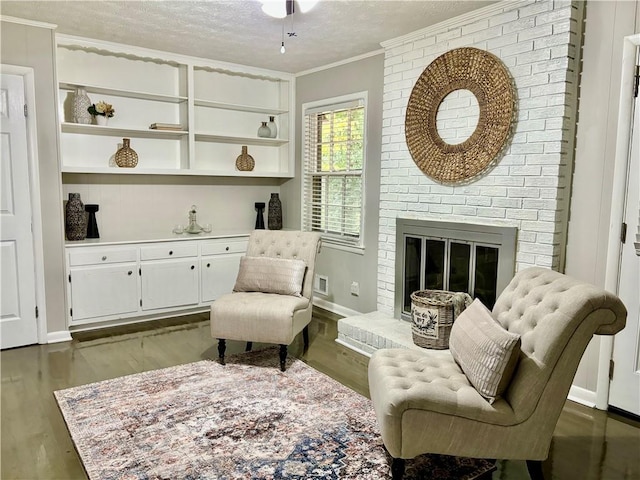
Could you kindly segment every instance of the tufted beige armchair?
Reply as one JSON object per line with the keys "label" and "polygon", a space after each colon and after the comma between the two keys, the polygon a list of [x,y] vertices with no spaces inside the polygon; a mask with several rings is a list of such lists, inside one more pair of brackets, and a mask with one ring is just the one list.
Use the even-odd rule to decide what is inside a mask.
{"label": "tufted beige armchair", "polygon": [[371,396],[385,446],[393,458],[392,473],[394,479],[401,479],[404,472],[404,459],[410,459],[424,453],[432,453],[477,458],[526,460],[531,479],[543,479],[541,461],[547,458],[552,435],[582,355],[593,334],[612,335],[625,328],[626,308],[615,295],[562,274],[544,268],[529,268],[518,273],[497,300],[491,315],[505,329],[520,335],[521,345],[519,363],[503,396],[491,404],[475,390],[448,350],[428,350],[420,351],[396,349],[380,350],[374,353],[369,364],[369,384]]}
{"label": "tufted beige armchair", "polygon": [[[304,346],[308,347],[308,331],[307,327],[311,320],[314,272],[316,256],[320,247],[320,234],[312,232],[256,230],[250,236],[245,259],[256,261],[255,256],[264,259],[284,260],[285,266],[276,271],[272,269],[272,265],[261,265],[253,270],[243,269],[242,262],[234,291],[217,299],[211,306],[210,325],[212,337],[219,339],[218,344],[219,360],[223,365],[226,348],[226,340],[247,341],[247,351],[252,348],[252,342],[280,344],[280,367],[284,372],[287,353],[287,347],[299,333],[303,330]],[[290,280],[287,275],[294,276],[297,272],[293,271],[292,263],[302,264],[302,269],[300,273],[301,285],[289,294],[275,293],[278,289],[273,287],[278,283],[289,286]]]}

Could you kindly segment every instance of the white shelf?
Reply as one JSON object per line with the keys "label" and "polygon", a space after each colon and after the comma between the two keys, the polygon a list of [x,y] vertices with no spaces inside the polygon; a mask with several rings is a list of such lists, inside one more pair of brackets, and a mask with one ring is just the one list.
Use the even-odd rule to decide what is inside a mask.
{"label": "white shelf", "polygon": [[144,129],[121,128],[117,127],[82,124],[65,122],[61,124],[63,133],[86,134],[94,135],[111,136],[131,137],[138,138],[151,138],[178,139],[188,135],[188,131]]}
{"label": "white shelf", "polygon": [[188,101],[186,96],[176,96],[143,92],[137,91],[117,89],[92,85],[84,85],[65,82],[60,82],[59,88],[63,90],[74,90],[79,87],[85,88],[88,93],[93,93],[145,100],[173,103],[180,103]]}
{"label": "white shelf", "polygon": [[[65,120],[60,124],[62,165],[61,174],[95,174],[193,176],[265,178],[291,178],[294,170],[293,116],[295,77],[284,72],[266,71],[163,52],[151,51],[80,38],[63,36],[58,45],[57,64],[62,81],[58,82],[60,118]],[[105,126],[72,123],[73,91],[83,87],[93,99],[102,96],[117,109],[116,117]],[[131,169],[105,166],[95,167],[91,157],[81,154],[94,148],[102,150],[112,148],[111,141],[120,138],[141,139],[135,144],[139,155],[146,159],[144,166]],[[249,146],[260,160],[261,172],[236,171],[232,161],[239,153],[238,145]],[[278,131],[282,138],[264,138],[256,136],[256,128],[270,116],[277,117]],[[147,128],[154,122],[169,122],[182,124],[185,130],[160,130]]]}
{"label": "white shelf", "polygon": [[194,106],[199,106],[220,109],[263,114],[272,115],[277,115],[287,113],[289,112],[287,110],[272,108],[261,107],[246,105],[218,102],[198,99],[194,99]]}
{"label": "white shelf", "polygon": [[281,146],[289,142],[286,140],[275,138],[249,137],[242,137],[218,135],[203,133],[195,133],[195,141],[215,142],[222,143],[270,146]]}
{"label": "white shelf", "polygon": [[267,178],[291,178],[294,176],[288,173],[278,172],[241,171],[233,170],[234,171],[222,170],[218,171],[212,170],[178,169],[158,169],[140,168],[136,167],[132,168],[110,167],[80,167],[62,166],[61,173],[78,174],[102,174],[125,175],[162,175],[185,176],[204,176],[227,177]]}

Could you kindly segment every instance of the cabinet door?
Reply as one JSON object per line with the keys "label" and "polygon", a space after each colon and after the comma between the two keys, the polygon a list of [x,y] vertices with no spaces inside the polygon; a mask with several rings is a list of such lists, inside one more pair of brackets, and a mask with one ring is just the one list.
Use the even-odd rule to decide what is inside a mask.
{"label": "cabinet door", "polygon": [[142,301],[142,310],[149,310],[199,304],[199,271],[197,257],[192,259],[149,262],[143,262],[141,269]]}
{"label": "cabinet door", "polygon": [[201,290],[202,288],[201,301],[204,303],[214,301],[222,295],[231,292],[235,284],[236,278],[238,273],[241,254],[226,255],[206,257],[201,260]]}
{"label": "cabinet door", "polygon": [[71,295],[72,317],[74,321],[97,317],[138,312],[139,295],[138,291],[135,264],[119,264],[114,265],[78,267],[70,269],[71,283]]}

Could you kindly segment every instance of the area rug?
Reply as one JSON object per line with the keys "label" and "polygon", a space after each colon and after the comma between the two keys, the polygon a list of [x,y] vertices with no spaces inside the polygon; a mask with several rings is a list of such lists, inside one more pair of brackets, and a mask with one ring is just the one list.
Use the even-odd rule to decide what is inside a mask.
{"label": "area rug", "polygon": [[[54,392],[55,396],[88,476],[91,480],[204,479],[391,479],[390,469],[391,459],[383,447],[370,400],[351,390],[299,360],[289,359],[286,372],[279,371],[277,350],[269,349],[229,357],[225,367],[209,360],[127,376]],[[405,479],[471,479],[494,469],[488,461],[436,455],[424,455],[408,462]]]}

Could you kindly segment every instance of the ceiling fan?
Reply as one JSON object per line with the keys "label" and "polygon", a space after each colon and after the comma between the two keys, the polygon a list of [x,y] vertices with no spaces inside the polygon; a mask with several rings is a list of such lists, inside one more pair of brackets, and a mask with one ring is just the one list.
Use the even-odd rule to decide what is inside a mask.
{"label": "ceiling fan", "polygon": [[301,13],[306,13],[314,7],[319,0],[296,0],[294,3],[294,0],[261,0],[263,12],[272,17],[277,18],[284,18],[294,13],[295,9],[294,4],[297,4]]}
{"label": "ceiling fan", "polygon": [[[301,13],[306,13],[314,7],[319,0],[292,0],[260,0],[262,3],[262,8],[263,12],[272,17],[280,19],[284,19],[289,16],[293,15],[295,11],[295,4],[297,4]],[[284,54],[286,51],[284,39],[284,21],[283,23],[282,40],[280,49],[280,53]],[[295,31],[292,31],[287,33],[290,38],[296,36]],[[293,19],[291,25],[293,27]]]}

